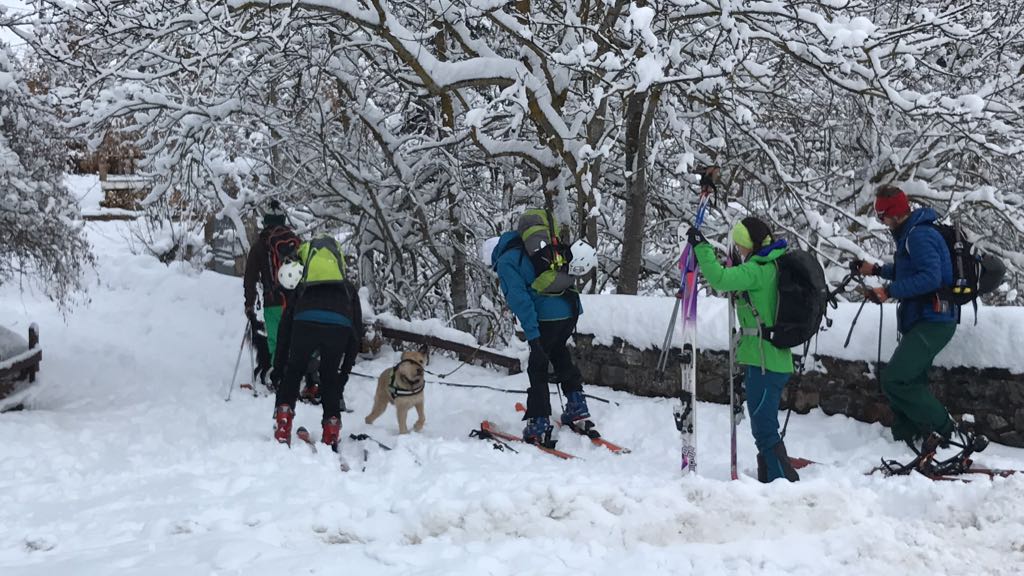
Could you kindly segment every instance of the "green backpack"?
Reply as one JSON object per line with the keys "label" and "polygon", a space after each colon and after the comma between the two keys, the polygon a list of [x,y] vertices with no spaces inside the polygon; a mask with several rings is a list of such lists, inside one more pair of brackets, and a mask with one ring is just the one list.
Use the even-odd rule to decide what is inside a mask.
{"label": "green backpack", "polygon": [[337,283],[342,283],[345,279],[345,260],[342,248],[339,242],[330,236],[321,235],[301,245],[298,251],[298,257],[303,266],[302,284],[306,286]]}
{"label": "green backpack", "polygon": [[568,274],[569,246],[561,246],[555,231],[558,225],[553,215],[542,209],[532,209],[524,212],[518,221],[517,230],[523,242],[525,252],[530,258],[537,276],[530,286],[537,292],[547,295],[560,295],[575,285],[573,278]]}

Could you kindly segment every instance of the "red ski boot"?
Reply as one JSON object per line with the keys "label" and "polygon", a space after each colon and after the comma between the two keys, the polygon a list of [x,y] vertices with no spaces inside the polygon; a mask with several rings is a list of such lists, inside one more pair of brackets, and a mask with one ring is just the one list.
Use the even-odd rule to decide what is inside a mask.
{"label": "red ski boot", "polygon": [[290,446],[292,421],[294,416],[294,411],[288,404],[282,404],[276,407],[274,418],[275,422],[274,431],[274,437],[279,443],[283,443]]}
{"label": "red ski boot", "polygon": [[337,452],[341,427],[341,423],[339,417],[332,417],[322,421],[322,442],[331,447],[333,451]]}

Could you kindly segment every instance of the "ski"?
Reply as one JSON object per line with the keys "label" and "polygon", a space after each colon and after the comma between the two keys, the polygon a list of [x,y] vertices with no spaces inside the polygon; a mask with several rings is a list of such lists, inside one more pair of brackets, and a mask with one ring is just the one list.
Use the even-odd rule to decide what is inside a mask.
{"label": "ski", "polygon": [[[374,443],[384,451],[390,451],[391,448],[370,436],[367,434],[363,433],[361,434],[350,434],[349,438],[355,441],[361,442],[364,441],[370,441]],[[364,444],[362,450],[362,465],[361,470],[365,472],[369,456],[369,451]]]}
{"label": "ski", "polygon": [[[677,295],[681,305],[677,307],[681,321],[681,375],[680,402],[674,407],[673,414],[676,427],[681,437],[681,469],[686,473],[697,474],[696,411],[697,405],[696,380],[697,342],[696,338],[697,316],[698,265],[690,245],[686,240],[684,228],[680,226],[678,236],[682,247],[679,263],[681,278],[680,289]],[[701,178],[701,192],[693,226],[699,230],[704,220],[714,187],[717,168],[707,168]]]}
{"label": "ski", "polygon": [[369,435],[364,433],[358,434],[350,434],[349,438],[356,441],[369,441],[374,443],[382,449],[386,451],[391,451],[392,448],[381,442]]}
{"label": "ski", "polygon": [[[582,436],[589,438],[594,445],[603,447],[616,454],[626,454],[631,453],[630,449],[622,447],[604,439],[596,429],[595,425],[590,419],[568,424],[564,424],[559,420],[557,425],[568,429]],[[516,412],[525,412],[527,408],[520,402],[516,402],[515,406]]]}
{"label": "ski", "polygon": [[[317,443],[312,438],[308,430],[304,427],[300,426],[296,431],[296,437],[303,441],[311,449],[314,454],[318,453]],[[350,471],[350,467],[345,460],[340,451],[340,446],[336,451],[340,468],[342,472],[346,472]]]}
{"label": "ski", "polygon": [[296,437],[303,441],[307,445],[308,445],[314,454],[318,452],[317,447],[315,442],[312,438],[308,430],[304,427],[299,427],[296,431]]}
{"label": "ski", "polygon": [[559,458],[567,460],[576,458],[574,455],[552,448],[538,444],[525,442],[522,437],[505,432],[501,430],[494,424],[484,419],[479,428],[495,437],[503,440],[519,442],[536,447],[543,452],[550,454]]}

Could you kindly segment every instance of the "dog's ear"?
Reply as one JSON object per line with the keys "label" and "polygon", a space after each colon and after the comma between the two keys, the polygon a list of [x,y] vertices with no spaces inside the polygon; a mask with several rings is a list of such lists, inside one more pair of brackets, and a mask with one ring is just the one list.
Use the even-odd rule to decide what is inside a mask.
{"label": "dog's ear", "polygon": [[425,344],[420,346],[418,350],[424,357],[424,361],[428,363],[430,355],[429,347]]}

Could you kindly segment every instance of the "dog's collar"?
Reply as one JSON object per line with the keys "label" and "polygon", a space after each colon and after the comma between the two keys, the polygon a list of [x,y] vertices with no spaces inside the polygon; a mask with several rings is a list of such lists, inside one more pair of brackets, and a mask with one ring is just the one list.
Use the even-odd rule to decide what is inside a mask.
{"label": "dog's collar", "polygon": [[422,368],[422,364],[410,359],[403,359],[391,369],[391,375],[388,390],[392,399],[403,396],[411,396],[421,393],[425,387],[425,380],[420,380],[418,385],[410,389],[405,389],[399,388],[396,384],[398,369],[402,364],[407,362],[412,363]]}

